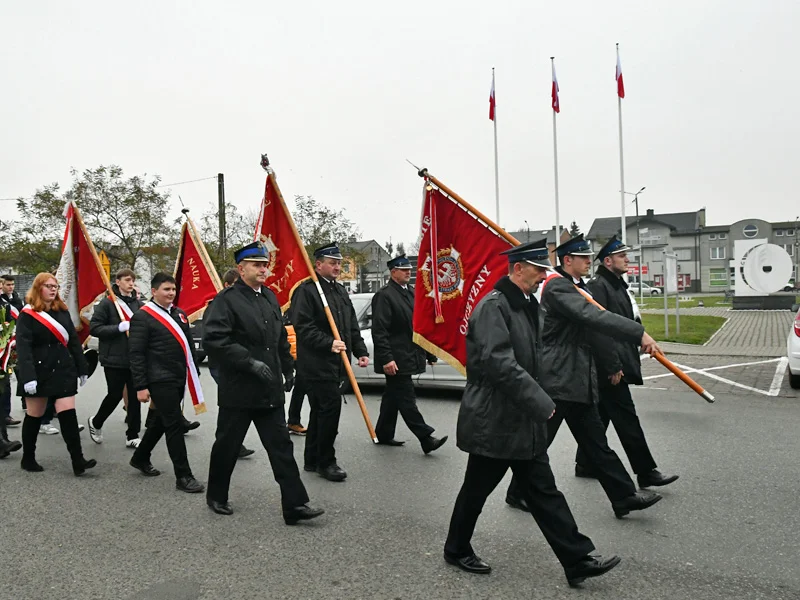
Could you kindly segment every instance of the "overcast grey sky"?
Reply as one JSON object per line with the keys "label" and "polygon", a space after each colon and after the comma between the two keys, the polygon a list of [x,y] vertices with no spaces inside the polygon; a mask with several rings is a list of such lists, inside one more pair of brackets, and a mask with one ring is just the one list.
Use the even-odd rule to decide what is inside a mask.
{"label": "overcast grey sky", "polygon": [[[5,2],[0,8],[3,141],[0,151],[0,198],[28,195],[47,182],[70,183],[69,170],[116,163],[132,174],[159,174],[167,183],[225,174],[228,200],[243,210],[258,207],[265,177],[258,164],[260,152],[268,152],[286,199],[305,193],[346,212],[367,238],[411,242],[417,238],[422,183],[404,158],[424,167],[489,215],[494,215],[492,125],[487,116],[491,68],[497,69],[501,210],[501,225],[515,230],[527,219],[533,229],[554,224],[550,56],[555,55],[563,108],[558,118],[561,215],[563,225],[575,219],[585,232],[595,217],[620,214],[614,43],[619,41],[627,95],[624,104],[626,187],[633,192],[646,185],[639,205],[662,213],[707,208],[708,224],[723,224],[747,217],[792,221],[800,212],[795,178],[800,162],[800,87],[798,75],[800,4],[797,0],[557,2],[505,1],[461,3],[411,0],[403,2],[195,2]],[[217,197],[214,180],[173,188],[174,213],[178,215],[178,193],[197,217]]]}

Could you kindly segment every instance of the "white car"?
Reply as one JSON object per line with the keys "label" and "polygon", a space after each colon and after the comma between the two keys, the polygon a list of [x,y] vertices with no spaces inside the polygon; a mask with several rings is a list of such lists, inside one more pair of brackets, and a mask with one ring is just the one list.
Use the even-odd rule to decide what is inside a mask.
{"label": "white car", "polygon": [[[372,319],[372,310],[371,303],[374,293],[362,293],[360,294],[352,294],[350,298],[353,304],[361,332],[369,353],[371,362],[368,367],[363,368],[358,366],[356,357],[353,357],[352,366],[358,384],[384,385],[386,376],[375,372],[373,363],[375,354],[371,331]],[[451,389],[463,389],[467,379],[447,363],[440,359],[436,364],[426,366],[426,371],[412,378],[416,387]]]}
{"label": "white car", "polygon": [[800,389],[800,309],[799,307],[787,339],[787,349],[788,365],[791,387],[795,389]]}
{"label": "white car", "polygon": [[[642,296],[657,296],[662,294],[662,289],[657,287],[653,287],[645,283],[641,283],[642,291]],[[629,288],[635,295],[639,295],[639,283],[630,283]]]}

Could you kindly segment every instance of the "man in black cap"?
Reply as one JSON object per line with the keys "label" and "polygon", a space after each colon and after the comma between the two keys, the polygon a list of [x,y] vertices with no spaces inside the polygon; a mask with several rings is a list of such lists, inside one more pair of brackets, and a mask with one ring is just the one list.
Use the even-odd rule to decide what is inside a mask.
{"label": "man in black cap", "polygon": [[[386,385],[382,398],[379,418],[375,430],[380,445],[401,446],[406,442],[394,440],[398,411],[410,430],[419,440],[425,455],[443,446],[448,437],[437,438],[432,435],[434,428],[426,424],[417,406],[412,377],[426,371],[426,352],[413,342],[413,326],[414,288],[408,284],[411,274],[411,264],[404,254],[386,262],[392,277],[387,284],[372,297],[372,336],[375,352],[374,368],[376,373],[385,375]],[[436,357],[429,354],[427,358],[431,364],[436,361]]]}
{"label": "man in black cap", "polygon": [[547,423],[554,413],[556,406],[539,382],[541,351],[537,300],[532,296],[545,277],[550,263],[545,239],[508,250],[509,275],[499,280],[492,290],[480,301],[470,317],[466,341],[467,355],[467,381],[458,416],[457,446],[469,454],[464,482],[456,500],[444,549],[444,560],[470,573],[489,574],[492,568],[476,555],[470,543],[477,520],[488,497],[511,467],[517,481],[520,497],[524,499],[540,529],[562,565],[570,585],[577,585],[587,578],[602,575],[621,562],[617,555],[606,558],[591,555],[595,548],[591,540],[580,532],[564,497],[557,489],[547,453],[548,439]]}
{"label": "man in black cap", "polygon": [[[297,375],[306,382],[309,392],[310,416],[304,454],[304,470],[316,472],[329,481],[342,482],[348,475],[337,464],[334,445],[337,434],[342,402],[340,387],[346,372],[339,352],[346,351],[349,360],[353,353],[358,359],[358,365],[366,368],[369,364],[369,354],[361,336],[354,308],[345,287],[335,282],[341,271],[342,256],[335,242],[315,249],[315,267],[319,287],[310,279],[299,285],[292,298],[292,317],[297,339]],[[325,297],[341,339],[335,340],[323,306],[321,292]]]}
{"label": "man in black cap", "polygon": [[[605,431],[597,409],[598,393],[596,356],[603,360],[606,356],[599,333],[640,345],[645,353],[654,353],[660,349],[639,323],[597,308],[588,302],[575,287],[586,288],[583,279],[588,273],[593,253],[581,234],[558,246],[556,252],[562,264],[556,270],[558,274],[548,278],[541,293],[544,316],[542,335],[543,350],[540,383],[555,402],[555,414],[548,422],[548,442],[552,443],[562,422],[566,421],[578,445],[584,452],[612,504],[615,515],[620,518],[632,511],[646,509],[661,500],[661,496],[648,490],[638,491],[617,455],[608,445]],[[518,479],[512,479],[505,501],[513,507],[528,510],[528,505],[520,493]]]}
{"label": "man in black cap", "polygon": [[[596,356],[599,393],[599,414],[605,428],[612,422],[638,481],[639,487],[664,486],[678,479],[679,475],[664,475],[659,471],[650,451],[635,408],[629,386],[643,384],[638,343],[616,340],[604,336],[602,340],[603,358]],[[628,247],[614,236],[598,252],[597,260],[601,263],[594,276],[587,284],[587,288],[598,303],[608,311],[633,320],[634,316],[627,283],[622,276],[627,273],[629,261],[627,255]],[[576,476],[593,478],[594,474],[583,451],[579,449],[576,456]]]}
{"label": "man in black cap", "polygon": [[300,520],[314,519],[325,512],[307,506],[309,499],[299,474],[284,416],[285,391],[290,391],[294,381],[293,369],[294,364],[276,295],[263,285],[268,275],[269,253],[259,241],[235,251],[235,258],[240,276],[233,285],[220,292],[215,299],[212,313],[204,325],[203,343],[208,354],[215,360],[219,376],[218,397],[219,410],[215,442],[211,451],[207,498],[208,506],[218,514],[229,515],[234,512],[228,500],[230,481],[248,427],[253,423],[268,454],[274,476],[280,487],[283,516],[287,525],[294,525]]}

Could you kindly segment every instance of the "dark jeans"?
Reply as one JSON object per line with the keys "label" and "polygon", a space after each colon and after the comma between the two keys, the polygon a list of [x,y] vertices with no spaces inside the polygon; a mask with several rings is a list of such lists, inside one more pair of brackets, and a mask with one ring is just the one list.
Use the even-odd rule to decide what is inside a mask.
{"label": "dark jeans", "polygon": [[337,436],[342,404],[342,399],[337,381],[318,381],[308,382],[308,392],[311,411],[305,445],[304,458],[305,465],[325,467],[336,463],[334,444]]}
{"label": "dark jeans", "polygon": [[388,441],[394,438],[396,429],[397,419],[399,413],[412,433],[421,441],[429,437],[435,429],[427,425],[417,406],[415,394],[411,375],[399,375],[385,376],[386,386],[382,397],[379,417],[375,429],[377,438],[381,441]]}
{"label": "dark jeans", "polygon": [[141,427],[141,407],[137,399],[130,369],[124,369],[105,367],[104,370],[108,392],[101,404],[96,415],[92,419],[93,426],[100,429],[119,404],[123,397],[123,391],[127,386],[128,394],[128,406],[126,419],[127,427],[126,435],[128,440],[138,438]]}
{"label": "dark jeans", "polygon": [[255,425],[262,443],[267,452],[275,479],[281,490],[282,505],[285,510],[306,504],[309,500],[306,490],[300,478],[299,471],[293,455],[293,446],[287,429],[282,407],[258,409],[244,409],[220,407],[219,410],[215,441],[211,453],[208,484],[208,497],[219,502],[227,502],[231,478],[243,440],[251,423]]}
{"label": "dark jeans", "polygon": [[[639,420],[628,383],[622,382],[615,386],[605,386],[600,388],[600,400],[598,408],[600,418],[606,430],[610,421],[613,425],[631,465],[633,470],[637,475],[644,475],[658,467],[652,456]],[[588,459],[579,446],[576,456],[576,463],[586,468],[590,468]]]}
{"label": "dark jeans", "polygon": [[547,455],[542,455],[531,460],[508,460],[496,459],[470,454],[463,484],[454,507],[444,551],[451,556],[460,558],[474,553],[470,542],[479,516],[488,497],[502,479],[509,468],[513,471],[521,497],[525,499],[531,509],[531,514],[562,565],[571,566],[595,549],[591,540],[579,532],[573,516],[563,495],[557,488]]}
{"label": "dark jeans", "polygon": [[293,425],[301,425],[301,412],[304,399],[308,392],[304,380],[298,376],[296,376],[288,411],[288,424]]}
{"label": "dark jeans", "polygon": [[149,390],[154,407],[151,413],[153,417],[144,434],[140,444],[134,453],[133,460],[141,464],[147,464],[151,462],[151,455],[152,451],[162,436],[166,436],[167,449],[174,468],[176,479],[193,475],[188,460],[184,437],[184,421],[181,409],[181,403],[185,389],[184,385],[178,386],[170,384],[151,384]]}
{"label": "dark jeans", "polygon": [[10,374],[6,372],[3,389],[0,393],[0,418],[4,419],[10,416],[11,412],[11,387]]}

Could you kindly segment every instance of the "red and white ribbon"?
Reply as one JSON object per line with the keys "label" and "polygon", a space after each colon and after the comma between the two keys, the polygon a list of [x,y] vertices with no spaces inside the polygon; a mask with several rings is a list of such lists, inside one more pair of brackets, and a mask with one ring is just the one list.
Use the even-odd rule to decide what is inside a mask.
{"label": "red and white ribbon", "polygon": [[14,306],[10,304],[8,305],[10,314],[14,319],[18,319],[19,317],[20,311]]}
{"label": "red and white ribbon", "polygon": [[7,371],[9,362],[16,344],[16,335],[13,335],[9,340],[5,348],[0,355],[0,369],[3,371]]}
{"label": "red and white ribbon", "polygon": [[29,305],[25,305],[22,312],[31,316],[43,325],[67,348],[69,340],[69,335],[66,329],[50,315],[46,312],[40,311],[36,311]]}
{"label": "red and white ribbon", "polygon": [[184,351],[187,367],[187,378],[186,383],[196,415],[206,411],[202,389],[199,378],[199,374],[192,358],[192,354],[191,347],[183,331],[180,327],[172,318],[169,314],[152,302],[148,302],[140,309],[144,311],[168,329],[180,344]]}
{"label": "red and white ribbon", "polygon": [[127,304],[116,297],[115,301],[120,313],[126,321],[130,321],[133,315],[133,313]]}

